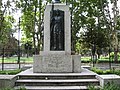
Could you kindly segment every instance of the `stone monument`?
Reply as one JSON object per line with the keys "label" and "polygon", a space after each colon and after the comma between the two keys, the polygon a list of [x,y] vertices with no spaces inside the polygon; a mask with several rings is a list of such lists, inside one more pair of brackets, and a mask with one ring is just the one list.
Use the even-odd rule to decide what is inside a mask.
{"label": "stone monument", "polygon": [[47,5],[44,14],[44,47],[43,51],[40,52],[40,55],[35,55],[34,57],[33,72],[38,73],[58,73],[56,72],[63,73],[61,72],[65,73],[70,72],[70,73],[74,72],[78,73],[81,72],[81,66],[80,55],[71,55],[71,19],[70,15],[69,6],[63,3],[59,3],[61,2],[58,0],[57,0],[53,2],[55,3],[49,4]]}

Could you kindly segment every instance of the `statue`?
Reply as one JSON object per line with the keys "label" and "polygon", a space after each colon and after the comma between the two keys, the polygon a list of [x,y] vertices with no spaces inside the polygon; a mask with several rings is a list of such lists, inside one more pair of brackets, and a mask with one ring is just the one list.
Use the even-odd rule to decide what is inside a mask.
{"label": "statue", "polygon": [[60,3],[60,0],[55,0],[52,2],[56,3]]}
{"label": "statue", "polygon": [[51,11],[50,24],[50,50],[56,51],[60,51],[64,50],[64,11],[58,10],[59,9]]}

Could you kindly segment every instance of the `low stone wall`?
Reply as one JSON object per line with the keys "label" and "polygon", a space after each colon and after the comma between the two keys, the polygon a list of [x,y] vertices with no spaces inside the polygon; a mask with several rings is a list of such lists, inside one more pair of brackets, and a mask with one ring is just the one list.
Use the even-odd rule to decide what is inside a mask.
{"label": "low stone wall", "polygon": [[17,75],[0,75],[0,89],[5,88],[10,88],[14,87],[16,79],[17,79]]}
{"label": "low stone wall", "polygon": [[109,82],[112,83],[112,82],[117,85],[120,85],[120,76],[114,74],[111,74],[107,75],[97,75],[96,78],[100,81],[100,85],[103,87],[105,87],[103,86]]}

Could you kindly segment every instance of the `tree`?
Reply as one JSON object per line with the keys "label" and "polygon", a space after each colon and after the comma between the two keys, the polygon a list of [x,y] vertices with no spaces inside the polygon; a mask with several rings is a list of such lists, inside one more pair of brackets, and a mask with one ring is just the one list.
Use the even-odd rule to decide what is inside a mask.
{"label": "tree", "polygon": [[[118,40],[117,36],[116,29],[118,30],[119,26],[118,21],[118,13],[117,0],[109,0],[111,1],[105,0],[67,0],[67,4],[71,4],[69,5],[73,7],[70,7],[71,13],[72,25],[71,23],[72,31],[72,50],[75,51],[78,45],[78,41],[79,42],[84,45],[79,45],[81,46],[85,45],[87,49],[92,48],[93,45],[96,46],[96,53],[98,53],[98,55],[102,48],[110,47],[113,48],[114,46],[115,57],[116,55],[115,60],[117,60],[118,45]],[[17,5],[21,8],[22,8],[22,14],[23,12],[22,19],[22,24],[21,26],[26,36],[27,40],[32,40],[34,45],[34,48],[37,49],[38,52],[43,42],[42,40],[43,26],[43,20],[45,4],[42,3],[42,0],[20,0]],[[109,7],[110,3],[114,4],[113,5],[113,11],[114,17],[110,17],[113,15],[111,15]],[[50,2],[50,0],[47,0],[47,2]],[[62,2],[65,2],[65,0],[62,0]],[[81,35],[81,31],[83,32]]]}
{"label": "tree", "polygon": [[[76,48],[75,45],[79,38],[80,39],[82,37],[81,42],[85,42],[83,43],[85,46],[85,43],[87,47],[91,48],[93,44],[95,44],[97,48],[106,47],[108,44],[108,37],[107,33],[108,33],[106,26],[104,22],[104,17],[103,19],[102,11],[103,7],[102,7],[103,5],[105,10],[106,4],[107,2],[108,4],[107,0],[102,0],[102,2],[101,4],[101,0],[95,1],[97,0],[87,0],[83,1],[85,0],[80,1],[72,0],[68,2],[72,4],[71,13],[72,11],[72,36],[73,48]],[[82,32],[84,33],[79,33]],[[79,36],[80,34],[81,36]],[[106,45],[105,43],[106,41]]]}
{"label": "tree", "polygon": [[[2,0],[0,3],[1,4],[0,9],[0,43],[4,43],[3,44],[9,39],[7,38],[11,37],[14,31],[12,28],[13,26],[13,24],[15,21],[13,17],[13,16],[10,15],[9,6],[10,8],[10,1],[8,0],[7,2],[3,4]],[[3,46],[4,46],[5,45],[3,45]]]}
{"label": "tree", "polygon": [[[116,63],[118,60],[118,56],[117,58],[118,54],[117,56],[118,50],[118,37],[117,32],[120,28],[118,27],[120,26],[118,20],[119,20],[119,16],[120,16],[118,12],[119,12],[118,7],[117,1],[119,0],[110,0],[109,4],[108,2],[107,4],[107,8],[104,10],[103,8],[103,13],[105,21],[105,23],[109,31],[109,36],[110,40],[109,43],[109,47],[114,49],[114,55],[115,55],[114,59]],[[110,12],[110,6],[109,8],[110,3],[112,7],[111,10]],[[111,12],[112,10],[112,14]]]}
{"label": "tree", "polygon": [[26,1],[22,0],[19,2],[17,2],[17,6],[22,9],[22,14],[23,12],[21,23],[21,27],[23,31],[25,36],[26,36],[27,39],[25,40],[29,40],[28,39],[33,41],[33,45],[36,53],[38,54],[40,50],[40,47],[43,42],[42,41],[43,26],[43,22],[44,6],[46,5],[42,4],[42,0],[34,0]]}

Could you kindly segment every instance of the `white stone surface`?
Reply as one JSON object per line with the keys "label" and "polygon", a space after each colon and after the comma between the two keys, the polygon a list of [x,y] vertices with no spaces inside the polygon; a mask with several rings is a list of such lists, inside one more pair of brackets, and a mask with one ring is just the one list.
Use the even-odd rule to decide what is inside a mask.
{"label": "white stone surface", "polygon": [[[26,86],[24,87],[28,90],[35,90],[33,89],[38,90],[50,90],[48,89],[53,90],[87,90],[87,86]],[[20,88],[19,86],[17,89]]]}
{"label": "white stone surface", "polygon": [[89,76],[94,75],[98,75],[92,71],[88,70],[89,69],[82,68],[82,72],[80,73],[61,73],[63,72],[59,73],[35,73],[33,72],[33,68],[29,68],[31,69],[28,69],[19,73],[18,75],[26,75],[27,76],[28,75],[33,76],[31,75],[38,76],[76,76],[89,75],[87,76],[91,75]]}
{"label": "white stone surface", "polygon": [[44,70],[41,72],[72,72],[72,64],[71,55],[67,55],[53,54],[55,55],[51,55],[43,57],[43,62],[42,60],[43,66],[42,64],[43,68],[42,70]]}
{"label": "white stone surface", "polygon": [[71,55],[67,55],[55,54],[51,54],[47,55],[43,55],[45,56],[39,55],[34,56],[34,57],[35,62],[34,60],[33,70],[35,72],[52,72],[50,73],[55,72],[72,72],[72,60]]}
{"label": "white stone surface", "polygon": [[10,88],[14,86],[15,84],[15,80],[16,82],[17,76],[15,75],[0,75],[0,89],[9,87]]}
{"label": "white stone surface", "polygon": [[[69,6],[64,4],[56,3],[58,4],[54,4],[54,10],[58,9],[64,11],[64,22],[66,23],[64,23],[65,37],[65,52],[71,54],[71,22],[70,15]],[[46,9],[44,15],[44,51],[49,53],[50,51],[50,13],[52,6],[51,4],[50,4],[46,6]]]}
{"label": "white stone surface", "polygon": [[100,81],[100,85],[103,87],[105,87],[103,86],[109,82],[112,83],[113,82],[115,84],[120,85],[120,76],[113,74],[109,74],[111,75],[97,75],[96,78]]}
{"label": "white stone surface", "polygon": [[73,65],[73,72],[77,73],[81,72],[81,62],[80,55],[72,55],[72,59],[73,63],[72,61]]}
{"label": "white stone surface", "polygon": [[63,53],[65,52],[61,52],[61,53],[60,55],[60,51],[58,55],[58,53],[46,54],[46,56],[43,52],[42,55],[36,55],[34,56],[34,60],[33,71],[36,73],[45,72],[49,72],[47,73],[52,72],[50,73],[55,72],[69,72],[80,73],[81,71],[81,64],[80,55],[67,55]]}
{"label": "white stone surface", "polygon": [[37,55],[33,56],[34,63],[33,64],[33,71],[36,72],[42,72],[42,57],[44,56],[40,55]]}

